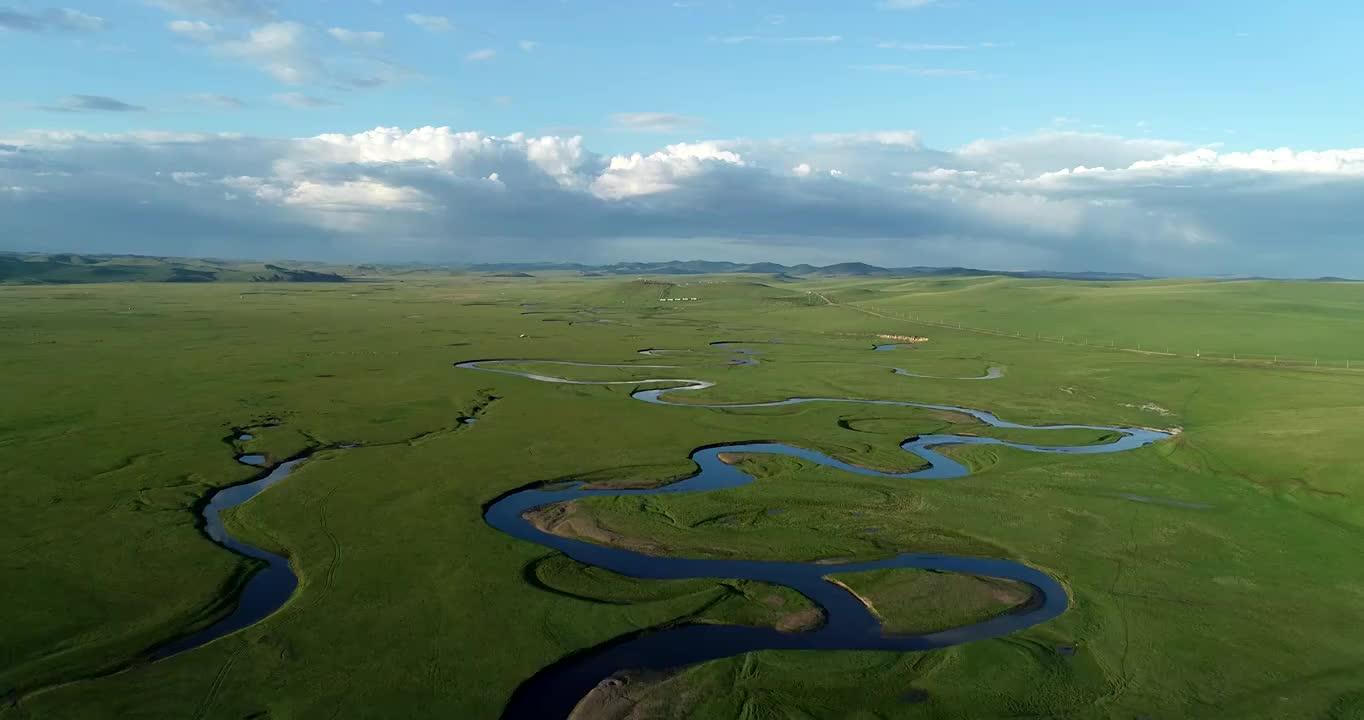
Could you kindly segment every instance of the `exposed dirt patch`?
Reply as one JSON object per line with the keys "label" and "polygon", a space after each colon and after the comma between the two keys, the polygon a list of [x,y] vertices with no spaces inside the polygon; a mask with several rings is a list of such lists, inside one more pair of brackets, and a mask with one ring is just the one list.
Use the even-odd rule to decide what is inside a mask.
{"label": "exposed dirt patch", "polygon": [[1008,605],[1012,607],[1023,606],[1033,600],[1034,594],[1029,586],[1018,583],[1005,583],[993,578],[981,577],[982,582],[990,586],[990,596],[1000,603]]}
{"label": "exposed dirt patch", "polygon": [[658,697],[669,694],[652,692],[671,677],[669,674],[629,671],[615,674],[600,683],[581,700],[570,715],[568,720],[647,720],[654,718],[676,716],[672,713],[693,703],[692,693],[683,692],[672,698]]}
{"label": "exposed dirt patch", "polygon": [[1169,416],[1173,414],[1170,410],[1154,403],[1147,402],[1140,405],[1129,403],[1121,403],[1120,405],[1124,407],[1139,409],[1149,412],[1155,413],[1164,416]]}
{"label": "exposed dirt patch", "polygon": [[778,631],[785,632],[797,632],[816,629],[824,622],[824,614],[819,608],[809,608],[797,612],[786,614],[779,619],[775,626]]}
{"label": "exposed dirt patch", "polygon": [[908,343],[921,343],[928,342],[930,338],[919,336],[900,335],[888,334],[878,334],[877,337],[881,339],[897,340],[898,341]]}
{"label": "exposed dirt patch", "polygon": [[598,524],[595,518],[583,510],[574,502],[569,501],[534,509],[524,514],[524,518],[539,530],[563,537],[586,540],[606,545],[621,547],[643,552],[658,553],[662,548],[646,541],[628,538],[605,528]]}

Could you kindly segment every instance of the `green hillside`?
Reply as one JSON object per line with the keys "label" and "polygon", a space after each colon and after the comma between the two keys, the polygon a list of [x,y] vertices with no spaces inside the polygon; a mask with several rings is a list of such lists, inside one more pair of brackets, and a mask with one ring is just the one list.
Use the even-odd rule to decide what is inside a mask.
{"label": "green hillside", "polygon": [[0,252],[0,284],[77,284],[119,282],[342,282],[347,278],[324,265],[305,269],[295,264],[291,268],[271,263],[136,256],[102,256],[67,254],[28,254]]}

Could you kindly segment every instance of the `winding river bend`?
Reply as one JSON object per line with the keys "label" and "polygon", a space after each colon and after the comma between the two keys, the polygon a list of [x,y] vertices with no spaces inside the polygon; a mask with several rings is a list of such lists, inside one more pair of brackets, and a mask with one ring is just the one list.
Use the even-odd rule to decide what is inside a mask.
{"label": "winding river bend", "polygon": [[[765,453],[797,457],[813,463],[863,475],[909,479],[947,479],[967,476],[968,468],[934,450],[947,445],[998,445],[1036,453],[1087,454],[1121,452],[1141,447],[1170,436],[1155,430],[1068,424],[1036,426],[1007,422],[984,410],[905,401],[816,397],[799,397],[763,402],[719,404],[682,403],[665,400],[666,393],[703,390],[716,384],[705,380],[671,378],[619,381],[583,381],[509,369],[499,365],[526,362],[586,367],[678,368],[674,366],[584,363],[522,359],[465,361],[456,368],[512,375],[537,381],[581,385],[667,385],[633,392],[633,399],[660,405],[694,408],[755,408],[821,402],[913,407],[964,413],[992,427],[1045,430],[1082,429],[1109,431],[1119,436],[1115,442],[1086,446],[1044,446],[966,435],[929,435],[908,439],[900,447],[925,459],[930,467],[911,473],[886,473],[858,467],[818,452],[779,443],[734,443],[697,449],[690,456],[700,469],[687,479],[654,489],[593,490],[578,483],[553,489],[533,487],[511,492],[490,504],[484,519],[497,530],[560,552],[576,560],[629,576],[651,579],[724,578],[755,580],[786,586],[806,596],[824,610],[825,623],[813,631],[790,633],[771,628],[708,624],[682,624],[631,635],[569,657],[540,671],[520,686],[503,712],[505,720],[567,718],[579,701],[604,680],[621,670],[664,670],[753,651],[782,649],[915,651],[944,647],[1009,634],[1054,618],[1069,606],[1064,588],[1050,576],[1020,563],[1004,560],[909,553],[881,560],[832,564],[660,557],[558,536],[535,528],[524,516],[530,509],[587,497],[687,493],[732,488],[753,482],[753,477],[719,460],[720,453]],[[875,616],[850,591],[825,579],[830,574],[889,568],[910,568],[975,574],[1020,581],[1034,587],[1036,601],[1019,610],[978,623],[930,634],[907,636],[886,634]],[[997,367],[985,375],[965,380],[1000,378]]]}
{"label": "winding river bend", "polygon": [[[284,479],[313,452],[309,452],[281,462],[251,481],[218,489],[209,495],[200,510],[204,532],[212,541],[235,553],[264,562],[264,566],[249,576],[238,594],[236,605],[228,615],[199,630],[156,647],[149,652],[149,660],[161,660],[192,649],[252,625],[273,613],[287,602],[298,585],[298,579],[287,558],[241,541],[228,533],[221,517],[222,511],[242,504]],[[266,456],[253,454],[237,455],[238,462],[255,467],[265,467]],[[235,440],[242,441],[253,438],[250,433],[236,433]]]}

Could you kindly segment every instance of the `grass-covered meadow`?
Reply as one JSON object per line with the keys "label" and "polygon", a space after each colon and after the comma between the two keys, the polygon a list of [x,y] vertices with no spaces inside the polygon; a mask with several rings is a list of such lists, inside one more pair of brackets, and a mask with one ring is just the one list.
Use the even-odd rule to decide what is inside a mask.
{"label": "grass-covered meadow", "polygon": [[[593,381],[682,376],[718,383],[676,401],[739,402],[806,396],[900,399],[987,409],[1010,421],[1181,428],[1170,442],[1114,455],[1054,456],[986,446],[951,450],[974,474],[946,482],[869,478],[757,454],[741,459],[760,479],[737,489],[687,495],[590,499],[575,509],[610,536],[678,555],[777,559],[870,558],[915,551],[1011,558],[1041,568],[1067,585],[1073,607],[1058,619],[1013,636],[923,654],[763,652],[693,667],[641,690],[659,717],[844,718],[1084,717],[1348,718],[1364,714],[1364,586],[1357,567],[1363,545],[1364,371],[1194,358],[1183,349],[1364,359],[1364,290],[1352,283],[1214,282],[1073,283],[1054,280],[782,280],[726,276],[651,279],[453,276],[331,284],[117,284],[0,287],[0,697],[0,718],[495,717],[518,683],[561,657],[634,631],[681,620],[782,624],[810,608],[785,588],[706,580],[643,582],[593,569],[500,534],[482,522],[483,505],[519,485],[570,478],[641,482],[687,475],[696,446],[767,439],[813,448],[868,467],[910,471],[921,464],[897,446],[918,433],[972,432],[1031,443],[1104,443],[1101,432],[988,429],[954,413],[833,403],[729,410],[651,405],[628,398],[635,385],[557,385],[451,367],[464,359],[525,359],[522,369]],[[224,438],[246,426],[262,428],[242,448],[281,460],[310,447],[359,442],[360,448],[322,450],[286,480],[233,513],[228,523],[240,538],[288,554],[302,582],[292,601],[261,624],[161,663],[127,665],[149,648],[218,617],[251,565],[203,537],[193,507],[208,490],[251,477]],[[890,627],[911,631],[1008,609],[1015,587],[911,572],[840,579],[869,598]],[[908,315],[1050,335],[1096,335],[1180,348],[1172,357],[958,331],[885,316]],[[874,353],[877,334],[925,334],[928,343]],[[681,366],[677,369],[568,367],[533,363],[534,359]],[[730,366],[720,340],[761,351],[758,366]],[[998,381],[939,380],[895,375],[889,368],[960,378],[1003,367]]]}

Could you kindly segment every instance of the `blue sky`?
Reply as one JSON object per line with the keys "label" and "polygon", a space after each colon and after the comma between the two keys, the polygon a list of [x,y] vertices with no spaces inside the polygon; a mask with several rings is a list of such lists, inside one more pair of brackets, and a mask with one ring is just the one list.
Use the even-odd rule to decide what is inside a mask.
{"label": "blue sky", "polygon": [[[1364,113],[1354,69],[1364,66],[1364,4],[1352,2],[1022,2],[1001,0],[771,1],[680,0],[497,2],[198,0],[0,0],[0,147],[14,148],[0,158],[2,243],[32,248],[245,254],[275,251],[370,259],[634,259],[674,255],[799,260],[861,259],[902,264],[952,263],[1146,270],[1307,273],[1360,259],[1348,197],[1360,173]],[[1266,231],[1240,217],[1253,192],[1277,212],[1311,208],[1313,220],[1278,232],[1313,230],[1320,252],[1293,253],[1238,233]],[[125,222],[127,239],[92,244],[61,205],[91,198],[110,204],[100,223]],[[258,238],[239,227],[236,244],[213,232],[189,230],[245,201],[269,217]],[[686,203],[709,204],[718,191],[756,204],[698,225]],[[516,214],[514,224],[468,195],[488,190],[466,177],[496,185]],[[183,243],[147,236],[153,208],[171,209]],[[1182,251],[1179,259],[1141,257],[1131,243]],[[147,197],[131,200],[119,173],[137,173]],[[794,208],[811,214],[802,228],[773,220]],[[569,219],[583,226],[568,239],[548,240]],[[1152,218],[1149,236],[1124,228],[1136,217]],[[233,162],[213,162],[211,149],[232,146]],[[307,236],[292,247],[261,237]],[[120,201],[141,207],[121,217]],[[445,136],[411,132],[446,127]],[[366,236],[400,237],[385,245]]]}
{"label": "blue sky", "polygon": [[[166,28],[174,20],[208,22],[229,36],[262,24],[231,7],[268,7],[263,3],[105,1],[72,8],[108,21],[104,32],[7,32],[0,41],[0,59],[8,67],[2,128],[60,127],[104,131],[158,129],[296,136],[390,126],[453,125],[495,133],[577,130],[608,151],[632,149],[633,139],[612,128],[612,112],[665,112],[693,118],[696,125],[660,135],[661,141],[754,135],[774,136],[912,127],[935,143],[950,145],[1057,124],[1134,135],[1149,134],[1234,147],[1357,146],[1364,128],[1337,81],[1364,64],[1364,3],[1317,3],[1311,12],[1290,3],[1202,2],[1109,3],[943,0],[914,9],[892,10],[867,2],[586,1],[453,3],[337,1],[278,4],[274,20],[301,23],[317,33],[315,53],[343,55],[352,50],[324,33],[331,28],[384,33],[376,53],[392,59],[399,77],[379,89],[341,91],[322,77],[295,85],[281,83],[245,58],[221,55]],[[71,94],[108,96],[149,108],[148,113],[55,117],[26,106],[52,104]],[[304,112],[277,104],[272,95],[298,91],[339,104]],[[236,97],[249,105],[228,115],[192,99],[207,93]],[[410,14],[447,18],[450,30],[431,32],[409,21]],[[26,3],[10,10],[39,14],[51,6]],[[497,53],[483,62],[466,59],[482,49]]]}

